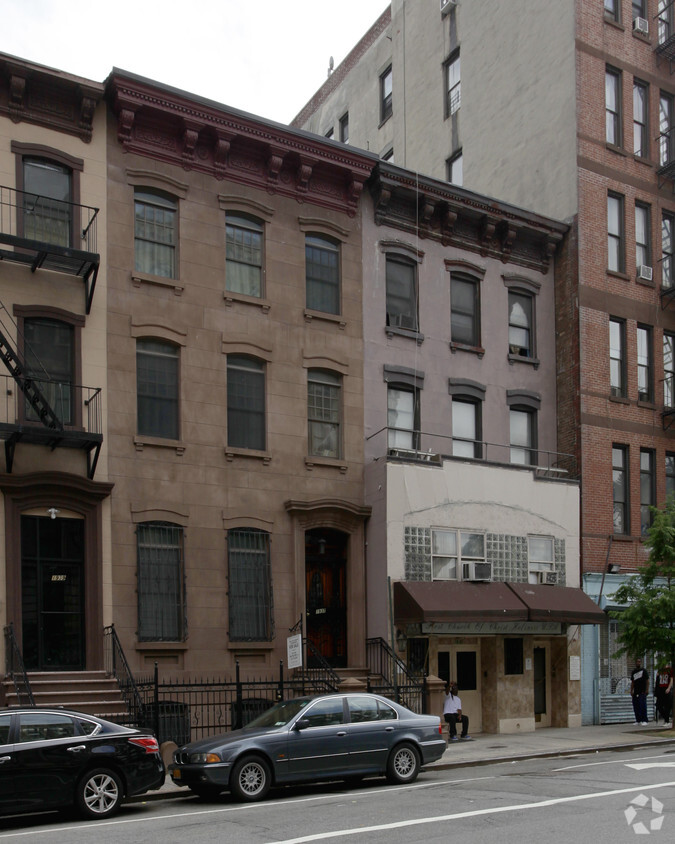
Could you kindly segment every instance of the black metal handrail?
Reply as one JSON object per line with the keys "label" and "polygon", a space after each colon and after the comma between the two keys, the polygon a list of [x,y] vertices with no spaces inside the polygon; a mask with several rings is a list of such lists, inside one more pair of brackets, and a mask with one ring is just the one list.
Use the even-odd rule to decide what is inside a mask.
{"label": "black metal handrail", "polygon": [[319,693],[324,692],[337,692],[341,682],[341,678],[329,664],[310,639],[304,638],[304,642],[308,659],[309,660],[310,653],[315,667],[303,669],[303,677],[310,683],[312,691]]}
{"label": "black metal handrail", "polygon": [[[417,675],[410,671],[406,664],[397,656],[386,641],[380,637],[374,637],[366,640],[368,666],[369,670],[368,687],[369,691],[377,692],[393,699],[414,711],[420,712],[424,711],[425,703],[425,679],[423,675]],[[381,682],[376,681],[379,676]]]}
{"label": "black metal handrail", "polygon": [[104,628],[104,663],[106,673],[115,678],[126,702],[132,722],[141,724],[144,719],[144,705],[137,685],[126,658],[120,641],[113,624]]}
{"label": "black metal handrail", "polygon": [[[0,238],[18,238],[68,249],[73,248],[90,253],[97,253],[97,225],[98,208],[72,203],[19,190],[6,186],[0,186]],[[74,235],[81,239],[81,245],[71,243]]]}
{"label": "black metal handrail", "polygon": [[5,674],[12,678],[19,705],[26,705],[35,706],[35,703],[29,679],[26,672],[22,654],[15,636],[12,622],[4,628],[6,667]]}

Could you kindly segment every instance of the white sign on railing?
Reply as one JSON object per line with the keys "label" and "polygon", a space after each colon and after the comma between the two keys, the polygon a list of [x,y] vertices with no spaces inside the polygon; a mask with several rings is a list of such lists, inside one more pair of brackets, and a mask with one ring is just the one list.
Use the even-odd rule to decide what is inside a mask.
{"label": "white sign on railing", "polygon": [[301,668],[303,664],[302,647],[302,634],[297,634],[287,638],[287,665],[288,669]]}

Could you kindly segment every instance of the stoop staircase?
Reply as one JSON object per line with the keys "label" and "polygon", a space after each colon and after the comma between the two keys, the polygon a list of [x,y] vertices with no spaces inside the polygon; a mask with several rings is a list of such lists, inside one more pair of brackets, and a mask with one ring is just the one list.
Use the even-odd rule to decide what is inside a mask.
{"label": "stoop staircase", "polygon": [[[28,678],[36,706],[62,707],[118,721],[129,717],[128,708],[115,678],[102,671],[81,671],[77,672],[28,672]],[[15,689],[11,678],[7,678],[3,681],[6,704],[9,708],[19,706]]]}

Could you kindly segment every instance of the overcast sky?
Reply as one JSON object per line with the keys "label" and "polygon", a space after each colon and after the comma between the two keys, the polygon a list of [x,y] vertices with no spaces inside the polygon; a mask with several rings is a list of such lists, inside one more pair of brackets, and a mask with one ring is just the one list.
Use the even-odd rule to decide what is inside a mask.
{"label": "overcast sky", "polygon": [[389,4],[386,0],[255,0],[95,0],[0,0],[0,51],[103,83],[114,66],[281,123],[288,123],[326,79],[330,56],[334,56],[335,68]]}

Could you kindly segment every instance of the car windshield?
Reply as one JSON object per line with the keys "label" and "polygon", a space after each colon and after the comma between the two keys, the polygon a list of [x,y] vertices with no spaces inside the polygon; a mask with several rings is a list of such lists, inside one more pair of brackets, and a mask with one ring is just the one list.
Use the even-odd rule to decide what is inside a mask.
{"label": "car windshield", "polygon": [[256,728],[272,728],[285,726],[293,718],[310,702],[311,698],[304,698],[281,702],[277,704],[247,724],[245,729]]}

